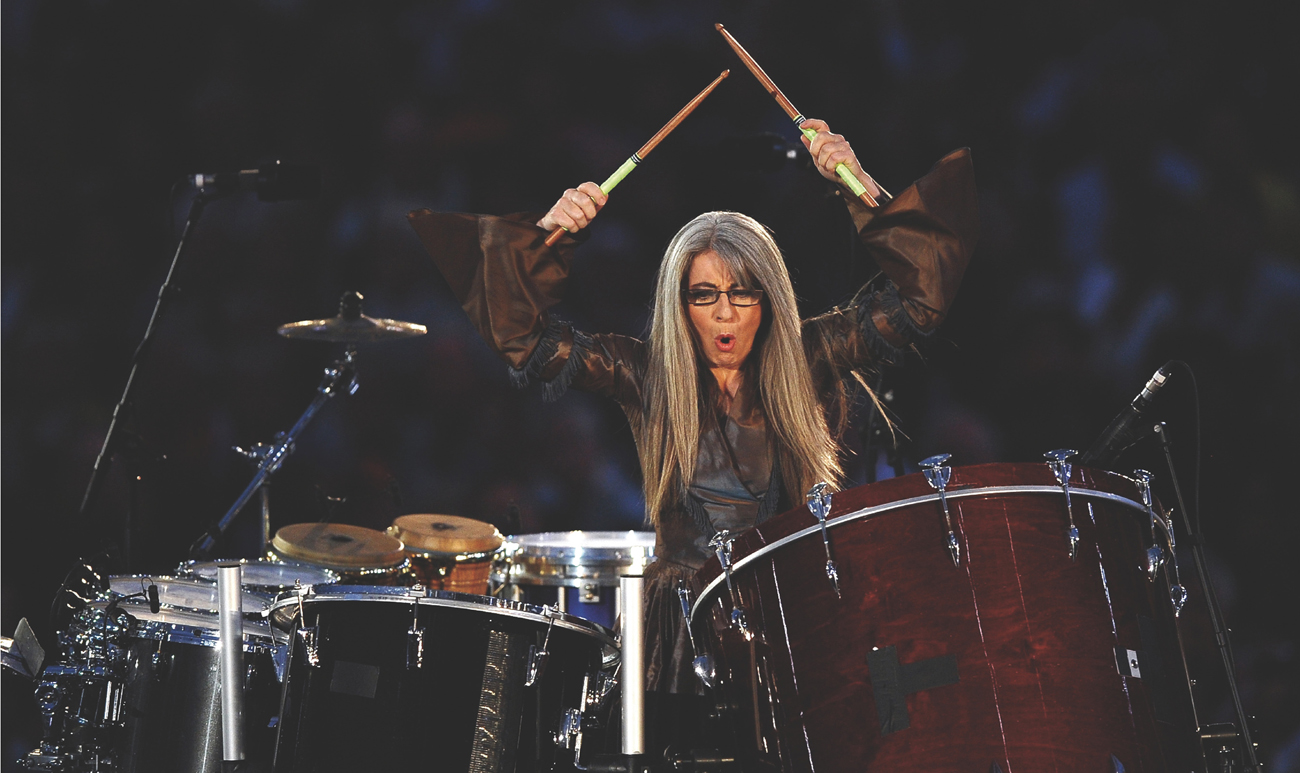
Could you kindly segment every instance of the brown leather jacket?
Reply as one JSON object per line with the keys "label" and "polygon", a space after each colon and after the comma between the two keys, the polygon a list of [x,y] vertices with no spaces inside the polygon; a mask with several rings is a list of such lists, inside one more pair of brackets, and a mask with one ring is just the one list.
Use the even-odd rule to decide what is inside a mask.
{"label": "brown leather jacket", "polygon": [[[648,358],[647,343],[629,336],[585,333],[548,317],[546,312],[561,300],[577,240],[566,234],[553,249],[542,245],[547,232],[535,225],[539,215],[482,216],[424,210],[409,212],[409,220],[467,314],[487,343],[506,361],[517,385],[542,381],[547,399],[555,399],[570,386],[612,397],[623,407],[633,427],[639,426],[642,409],[641,387]],[[819,394],[843,397],[846,377],[882,362],[899,362],[905,349],[931,333],[944,318],[961,282],[978,234],[977,202],[970,153],[964,148],[942,158],[927,175],[881,207],[872,210],[850,196],[845,198],[863,244],[888,280],[862,289],[851,303],[803,322],[805,353]],[[699,688],[690,670],[691,655],[675,594],[676,581],[693,573],[706,560],[709,525],[692,516],[685,502],[673,512],[659,514],[655,562],[647,572],[647,689],[674,692],[697,692]],[[763,498],[756,523],[790,505],[785,491]],[[828,411],[842,410],[844,406],[827,404]]]}

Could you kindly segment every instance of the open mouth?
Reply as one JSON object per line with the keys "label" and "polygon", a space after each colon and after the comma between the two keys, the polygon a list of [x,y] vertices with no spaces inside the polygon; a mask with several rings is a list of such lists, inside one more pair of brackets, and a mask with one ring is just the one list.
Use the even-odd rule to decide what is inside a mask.
{"label": "open mouth", "polygon": [[726,333],[715,336],[715,342],[719,351],[728,352],[733,350],[736,342],[736,338],[735,334]]}

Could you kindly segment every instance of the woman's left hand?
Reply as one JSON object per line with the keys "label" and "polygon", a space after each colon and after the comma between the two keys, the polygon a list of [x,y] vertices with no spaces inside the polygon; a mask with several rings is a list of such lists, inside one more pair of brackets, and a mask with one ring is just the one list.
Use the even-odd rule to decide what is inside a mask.
{"label": "woman's left hand", "polygon": [[866,188],[873,198],[880,198],[881,190],[869,174],[863,170],[847,140],[841,135],[832,133],[825,122],[817,119],[806,119],[799,128],[815,130],[818,134],[811,141],[806,137],[801,138],[811,154],[817,169],[826,178],[834,182],[841,182],[836,171],[837,165],[844,164]]}

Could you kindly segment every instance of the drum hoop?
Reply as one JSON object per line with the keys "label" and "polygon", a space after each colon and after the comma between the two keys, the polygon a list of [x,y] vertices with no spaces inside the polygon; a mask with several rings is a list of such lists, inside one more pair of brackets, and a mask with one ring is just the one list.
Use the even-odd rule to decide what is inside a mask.
{"label": "drum hoop", "polygon": [[[119,602],[119,609],[127,613],[133,619],[124,637],[131,639],[168,642],[211,647],[216,647],[219,642],[218,614],[192,608],[160,605],[160,611],[175,612],[203,619],[192,622],[172,622],[148,619],[143,615],[150,614],[147,604],[132,600]],[[275,645],[275,629],[269,622],[258,624],[259,613],[244,613],[242,626],[245,651],[252,652],[273,649]],[[91,603],[98,606],[107,606],[108,601],[99,600]],[[210,617],[211,625],[207,624]]]}
{"label": "drum hoop", "polygon": [[[178,584],[211,591],[216,602],[216,583],[194,575],[186,576],[135,574],[132,575],[114,575],[109,578],[110,584],[105,593],[104,600],[110,600],[117,597],[124,597],[129,594],[122,594],[112,589],[111,580],[121,579],[138,580],[147,580],[154,585]],[[241,585],[241,610],[244,617],[254,617],[263,615],[275,598],[275,593],[258,590],[253,586]],[[160,587],[160,608],[203,614],[217,614],[214,608],[194,607],[168,602],[164,591]],[[260,610],[242,610],[243,603],[251,598],[259,602]]]}
{"label": "drum hoop", "polygon": [[[510,558],[517,561],[522,557],[535,560],[539,559],[574,565],[622,565],[626,560],[635,563],[639,560],[649,563],[654,557],[655,540],[654,532],[624,531],[574,531],[513,535],[506,538],[504,545]],[[559,538],[581,533],[594,539],[613,541],[623,538],[625,543],[614,546],[596,547],[582,544],[579,539],[565,545]],[[545,539],[556,539],[552,543]]]}
{"label": "drum hoop", "polygon": [[418,548],[406,543],[406,552],[409,557],[417,557],[429,560],[451,562],[458,564],[467,563],[482,563],[494,560],[501,551],[501,548],[477,552],[461,553],[427,550]]}
{"label": "drum hoop", "polygon": [[[293,588],[293,584],[270,584],[255,582],[250,579],[257,571],[246,571],[250,567],[280,566],[291,567],[295,570],[316,572],[324,575],[327,582],[303,584],[317,584],[338,583],[339,573],[335,570],[322,566],[291,559],[264,557],[242,560],[241,585],[246,589],[256,589],[267,588],[285,590]],[[176,570],[176,577],[188,579],[193,578],[205,583],[216,584],[215,572],[211,578],[198,573],[195,569],[199,566],[217,565],[219,561],[206,561],[188,560],[180,563]]]}
{"label": "drum hoop", "polygon": [[[839,516],[825,519],[827,528],[832,528],[857,520],[895,510],[941,500],[939,492],[868,507]],[[1064,494],[1060,486],[1030,485],[1012,485],[949,490],[945,493],[948,500],[985,496],[1017,494]],[[821,527],[815,523],[810,526],[765,545],[757,550],[734,561],[731,566],[733,576],[744,567],[789,544],[809,536],[820,535]],[[1072,496],[1108,500],[1146,514],[1146,506],[1117,494],[1090,489],[1071,487],[1070,492]],[[725,584],[726,575],[720,572],[700,593],[690,611],[690,624],[695,625],[697,615],[701,609],[712,604],[713,598]]]}
{"label": "drum hoop", "polygon": [[[609,648],[617,649],[617,643],[612,633],[600,625],[569,614],[552,611],[550,615],[543,614],[543,608],[535,605],[500,598],[449,591],[416,589],[403,587],[385,588],[381,586],[347,585],[311,586],[302,598],[302,603],[363,600],[407,604],[417,603],[431,606],[473,610],[545,624],[553,620],[556,627],[591,636]],[[287,607],[295,609],[299,602],[299,594],[291,591],[284,594],[267,610],[267,616],[273,620],[276,612]]]}

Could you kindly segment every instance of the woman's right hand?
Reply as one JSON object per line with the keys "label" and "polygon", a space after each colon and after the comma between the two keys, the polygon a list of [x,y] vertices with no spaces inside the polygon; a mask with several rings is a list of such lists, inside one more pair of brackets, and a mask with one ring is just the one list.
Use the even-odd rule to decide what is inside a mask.
{"label": "woman's right hand", "polygon": [[575,189],[567,189],[555,204],[536,225],[550,232],[559,226],[570,233],[574,233],[587,227],[607,201],[607,197],[597,184],[590,182],[584,182]]}

